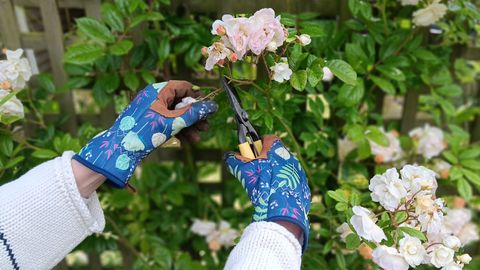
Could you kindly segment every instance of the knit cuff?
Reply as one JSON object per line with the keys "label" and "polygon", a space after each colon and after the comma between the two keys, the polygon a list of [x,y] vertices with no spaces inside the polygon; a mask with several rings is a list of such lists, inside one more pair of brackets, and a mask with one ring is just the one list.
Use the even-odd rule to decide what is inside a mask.
{"label": "knit cuff", "polygon": [[55,171],[58,179],[63,179],[63,181],[59,181],[58,183],[61,189],[65,190],[64,193],[68,202],[69,202],[68,206],[72,209],[72,213],[75,213],[77,218],[78,224],[83,224],[84,228],[91,233],[95,233],[103,231],[105,224],[104,215],[96,191],[90,197],[86,199],[82,197],[78,189],[71,165],[71,160],[75,152],[67,151],[59,158],[55,159]]}

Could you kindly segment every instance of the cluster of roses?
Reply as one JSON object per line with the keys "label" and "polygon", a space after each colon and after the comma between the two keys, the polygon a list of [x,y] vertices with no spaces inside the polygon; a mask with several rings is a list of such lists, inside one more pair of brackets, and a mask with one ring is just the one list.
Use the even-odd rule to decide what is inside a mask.
{"label": "cluster of roses", "polygon": [[[386,243],[387,237],[383,229],[377,225],[377,216],[369,209],[359,206],[353,206],[353,215],[350,220],[350,224],[359,236],[370,243],[370,245],[363,245],[363,253],[370,248],[372,261],[382,268],[388,270],[404,270],[424,264],[429,264],[444,270],[458,270],[471,261],[471,257],[467,254],[460,254],[462,247],[473,239],[460,241],[458,234],[461,228],[452,228],[452,222],[458,223],[463,221],[453,221],[460,215],[444,207],[443,200],[435,196],[437,184],[434,172],[422,166],[405,165],[399,172],[394,168],[389,169],[383,174],[374,176],[370,181],[369,188],[372,200],[379,203],[391,217],[390,227],[385,229],[392,232],[394,244],[388,247]],[[477,228],[469,228],[468,237],[478,239]],[[349,226],[344,224],[337,230],[343,234],[348,234]],[[426,237],[414,237],[419,235],[415,233],[409,233],[409,229],[422,234]],[[399,221],[395,218],[402,212],[404,217]],[[377,246],[372,250],[369,246]]]}
{"label": "cluster of roses", "polygon": [[[447,10],[447,6],[441,3],[441,0],[427,0],[427,5],[423,8],[416,10],[413,14],[413,21],[415,25],[420,26],[428,26],[433,24],[440,19],[445,15]],[[417,6],[421,0],[400,0],[403,6],[410,5]]]}
{"label": "cluster of roses", "polygon": [[231,227],[231,225],[226,221],[221,221],[217,224],[211,221],[198,219],[194,219],[194,222],[191,227],[190,230],[197,235],[204,236],[209,247],[211,251],[215,252],[221,249],[221,247],[230,247],[234,245],[234,240],[239,236],[239,232]]}
{"label": "cluster of roses", "polygon": [[[418,127],[412,130],[408,134],[414,143],[415,147],[415,153],[423,157],[427,161],[431,160],[441,154],[446,149],[447,145],[444,138],[444,132],[439,128],[426,124],[422,127]],[[387,138],[389,142],[388,146],[383,146],[371,141],[369,141],[371,151],[375,158],[377,164],[399,161],[404,157],[404,152],[401,147],[398,133],[396,130],[386,131],[381,127],[380,129]],[[344,161],[348,154],[358,147],[357,143],[352,141],[347,138],[342,138],[338,144],[338,153],[340,161]],[[430,167],[437,173],[437,176],[444,178],[448,178],[449,171],[451,164],[441,159],[434,159]]]}
{"label": "cluster of roses", "polygon": [[[0,60],[0,101],[7,97],[12,91],[19,91],[25,88],[27,82],[30,78],[32,74],[31,68],[27,59],[22,57],[23,51],[21,48],[14,51],[5,49],[1,52],[6,55],[6,60]],[[23,103],[14,96],[12,96],[0,106],[0,116],[9,116],[23,118],[24,116]]]}
{"label": "cluster of roses", "polygon": [[[251,17],[235,17],[231,15],[226,15],[222,16],[222,20],[216,20],[212,26],[212,34],[221,37],[209,47],[202,48],[202,54],[207,57],[205,69],[209,71],[213,69],[215,65],[223,66],[226,61],[235,62],[241,60],[251,52],[255,56],[259,56],[266,51],[274,52],[279,48],[284,45],[288,38],[288,31],[280,21],[280,16],[275,16],[274,10],[270,8],[265,8],[255,12]],[[281,61],[270,67],[272,74],[272,79],[280,83],[289,80],[293,72],[290,68],[286,57],[282,57]],[[293,41],[305,46],[311,43],[310,35],[302,34],[295,37]],[[333,75],[329,69],[324,67],[324,81],[329,81],[333,79]]]}

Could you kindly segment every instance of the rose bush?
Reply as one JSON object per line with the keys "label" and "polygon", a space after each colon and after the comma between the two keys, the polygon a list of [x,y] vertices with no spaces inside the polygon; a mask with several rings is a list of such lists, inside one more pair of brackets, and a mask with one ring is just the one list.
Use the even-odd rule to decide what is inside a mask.
{"label": "rose bush", "polygon": [[[66,85],[55,85],[48,73],[33,77],[36,83],[17,94],[24,107],[25,119],[16,122],[6,121],[0,131],[0,178],[2,182],[14,179],[35,165],[68,150],[77,150],[101,129],[84,122],[76,135],[62,131],[64,116],[52,121],[49,115],[60,112],[55,97],[65,92],[81,88],[92,89],[93,105],[85,97],[83,110],[97,112],[109,105],[119,111],[134,93],[148,83],[176,78],[189,79],[208,93],[218,88],[218,75],[227,75],[237,88],[251,120],[262,134],[275,133],[297,154],[308,174],[313,197],[309,247],[303,258],[303,269],[368,269],[379,266],[388,269],[404,269],[412,266],[475,269],[479,266],[477,215],[480,183],[480,146],[469,137],[469,125],[480,111],[477,100],[461,87],[475,80],[480,69],[478,62],[461,58],[456,49],[463,46],[479,46],[478,36],[472,34],[478,27],[479,12],[475,1],[460,0],[384,1],[348,0],[349,18],[339,23],[324,19],[314,12],[291,14],[265,9],[252,14],[223,16],[220,20],[197,14],[179,15],[166,10],[167,0],[142,1],[116,0],[102,4],[100,20],[78,17],[65,54],[65,69],[70,77]],[[182,146],[184,162],[144,162],[132,182],[141,195],[134,196],[122,190],[102,189],[102,200],[107,217],[107,232],[87,239],[78,249],[97,259],[112,268],[127,269],[222,269],[233,241],[249,222],[251,215],[247,197],[234,179],[226,179],[221,191],[207,188],[198,182],[220,175],[219,165],[193,162],[193,152],[207,148],[234,150],[237,144],[231,110],[224,95],[219,93],[215,98],[221,106],[200,146]],[[408,129],[402,128],[402,119],[386,118],[386,110],[402,107],[397,104],[386,104],[382,112],[383,99],[407,102],[405,97],[419,93],[418,105],[420,121]],[[410,217],[398,208],[405,205],[410,200],[409,216],[415,217],[415,226],[410,220],[402,227],[398,223]],[[28,80],[28,72],[17,62],[19,85]],[[17,109],[19,102],[0,104],[0,111]],[[84,253],[74,253],[71,258],[85,263]],[[424,246],[428,239],[440,244]],[[2,90],[8,86],[0,79]],[[462,246],[457,252],[458,239]]]}

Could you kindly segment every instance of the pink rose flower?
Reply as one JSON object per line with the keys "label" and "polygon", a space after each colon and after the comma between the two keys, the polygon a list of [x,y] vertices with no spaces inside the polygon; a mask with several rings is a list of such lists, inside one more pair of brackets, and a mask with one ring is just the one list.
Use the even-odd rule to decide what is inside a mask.
{"label": "pink rose flower", "polygon": [[252,52],[257,55],[261,54],[268,46],[269,50],[273,51],[282,46],[286,38],[286,36],[284,28],[280,22],[280,16],[275,17],[275,13],[273,9],[269,8],[265,8],[258,11],[252,16],[249,19],[251,25],[250,34],[249,47]]}
{"label": "pink rose flower", "polygon": [[223,43],[219,42],[215,42],[209,47],[207,49],[208,59],[207,57],[205,68],[207,71],[212,70],[215,64],[219,63],[223,63],[224,59],[229,55],[231,54],[231,52]]}
{"label": "pink rose flower", "polygon": [[222,20],[217,20],[213,23],[212,28],[212,34],[214,34],[222,36],[222,40],[226,46],[230,48],[236,53],[240,61],[247,52],[251,27],[250,22],[247,18],[240,17],[236,18],[229,14],[222,16]]}

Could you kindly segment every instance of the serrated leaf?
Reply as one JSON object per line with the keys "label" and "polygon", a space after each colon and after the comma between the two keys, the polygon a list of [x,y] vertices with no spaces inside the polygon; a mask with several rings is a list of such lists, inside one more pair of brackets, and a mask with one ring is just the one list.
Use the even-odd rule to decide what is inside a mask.
{"label": "serrated leaf", "polygon": [[361,242],[359,237],[357,234],[353,233],[352,233],[348,235],[347,236],[345,240],[347,249],[353,250],[357,249],[360,245]]}
{"label": "serrated leaf", "polygon": [[101,14],[104,21],[113,29],[120,32],[124,31],[124,24],[122,16],[120,12],[117,8],[117,7],[110,3],[103,3],[101,9]]}
{"label": "serrated leaf", "polygon": [[405,233],[409,235],[417,238],[421,240],[425,241],[426,239],[425,235],[420,231],[416,229],[407,227],[399,227],[399,229],[400,231]]}
{"label": "serrated leaf", "polygon": [[480,187],[480,176],[476,173],[468,169],[464,169],[466,168],[462,169],[462,172],[468,180],[474,184],[478,187]]}
{"label": "serrated leaf", "polygon": [[473,195],[472,187],[471,186],[464,178],[461,178],[457,180],[457,189],[460,195],[467,201],[471,199]]}
{"label": "serrated leaf", "polygon": [[346,83],[351,85],[355,85],[356,83],[357,78],[357,74],[349,64],[343,60],[335,59],[336,60],[332,60],[328,61],[326,65],[335,76]]}
{"label": "serrated leaf", "polygon": [[89,44],[80,44],[73,46],[69,47],[65,54],[64,59],[65,62],[75,64],[91,64],[96,60],[104,55],[104,50],[101,46],[97,46]]}
{"label": "serrated leaf", "polygon": [[124,55],[128,53],[133,47],[134,45],[132,41],[128,40],[123,40],[116,43],[110,47],[110,50],[112,54],[117,55]]}
{"label": "serrated leaf", "polygon": [[392,83],[385,79],[375,76],[371,75],[370,77],[371,79],[374,83],[376,85],[382,90],[386,93],[390,95],[395,95],[395,88]]}
{"label": "serrated leaf", "polygon": [[303,91],[305,89],[307,82],[307,74],[306,70],[299,70],[295,72],[294,72],[291,77],[290,79],[290,83],[293,88],[299,91]]}
{"label": "serrated leaf", "polygon": [[110,42],[108,43],[114,42],[115,38],[108,28],[102,23],[94,19],[88,17],[84,17],[76,20],[77,25],[80,32],[92,39],[102,42]]}

